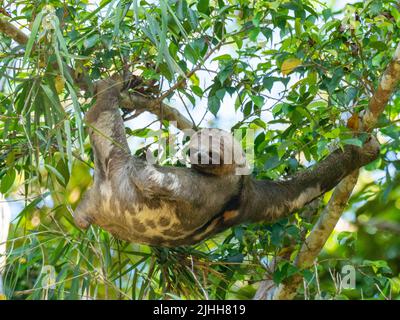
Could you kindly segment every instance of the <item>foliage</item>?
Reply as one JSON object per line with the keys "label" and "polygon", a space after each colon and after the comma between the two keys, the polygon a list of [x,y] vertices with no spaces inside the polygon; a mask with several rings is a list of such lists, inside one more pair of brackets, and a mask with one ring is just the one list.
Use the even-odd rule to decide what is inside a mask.
{"label": "foliage", "polygon": [[[127,67],[139,72],[145,81],[157,83],[160,92],[173,101],[181,96],[189,113],[205,108],[209,116],[223,122],[223,112],[240,115],[240,120],[233,124],[232,129],[256,129],[254,176],[261,179],[273,179],[294,173],[327,155],[330,147],[352,144],[360,145],[367,135],[353,138],[347,118],[354,119],[366,108],[372,93],[400,38],[400,10],[395,0],[360,1],[336,11],[313,0],[247,0],[213,1],[162,0],[154,1],[103,0],[95,3],[84,0],[37,0],[32,1],[3,2],[4,9],[14,22],[25,26],[30,35],[27,46],[19,45],[0,33],[0,119],[0,192],[10,199],[23,199],[24,206],[11,225],[4,282],[8,299],[40,299],[115,298],[125,299],[196,298],[252,298],[259,283],[265,276],[265,262],[276,256],[284,257],[271,277],[277,283],[289,280],[294,273],[302,272],[308,285],[299,291],[298,298],[371,299],[398,298],[400,290],[399,193],[400,161],[399,126],[400,100],[396,95],[379,121],[379,137],[382,144],[381,158],[368,166],[346,213],[348,228],[343,232],[333,234],[313,270],[297,270],[291,263],[315,219],[299,214],[274,224],[242,225],[193,247],[170,250],[122,242],[94,226],[84,233],[75,227],[71,213],[90,184],[93,161],[82,115],[91,105],[91,90],[83,91],[78,79],[97,80]],[[354,266],[357,277],[356,288],[341,289],[338,278],[344,264]],[[127,128],[127,133],[137,140],[155,141],[154,131],[142,123],[142,128]],[[318,212],[327,204],[328,195],[321,201]],[[164,133],[168,134],[169,122],[162,121]],[[136,153],[141,155],[147,149],[136,146]],[[193,115],[197,125],[201,121]]]}

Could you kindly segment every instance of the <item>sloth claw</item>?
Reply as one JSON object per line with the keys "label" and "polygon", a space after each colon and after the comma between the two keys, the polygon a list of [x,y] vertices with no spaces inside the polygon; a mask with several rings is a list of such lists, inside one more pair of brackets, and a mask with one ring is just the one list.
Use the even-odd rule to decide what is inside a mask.
{"label": "sloth claw", "polygon": [[87,211],[83,210],[86,202],[87,202],[87,199],[84,199],[78,206],[74,212],[73,214],[73,218],[76,225],[78,227],[81,229],[86,229],[91,225],[92,219],[86,212]]}
{"label": "sloth claw", "polygon": [[87,217],[83,217],[75,214],[74,217],[74,221],[77,227],[84,230],[88,228],[91,224],[88,218]]}

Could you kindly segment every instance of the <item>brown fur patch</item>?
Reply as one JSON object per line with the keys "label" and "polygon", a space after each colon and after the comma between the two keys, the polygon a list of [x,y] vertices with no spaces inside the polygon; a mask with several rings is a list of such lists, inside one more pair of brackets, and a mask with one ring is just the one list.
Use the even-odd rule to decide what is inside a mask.
{"label": "brown fur patch", "polygon": [[161,217],[158,222],[160,226],[163,226],[164,227],[169,225],[170,223],[170,219],[166,217]]}
{"label": "brown fur patch", "polygon": [[193,239],[198,240],[202,239],[206,236],[208,236],[211,231],[217,226],[218,222],[220,222],[220,218],[215,218],[217,219],[214,219],[206,229],[206,230],[199,234],[194,235],[193,238]]}
{"label": "brown fur patch", "polygon": [[156,228],[156,225],[154,221],[147,219],[145,220],[145,224],[149,227],[153,229]]}
{"label": "brown fur patch", "polygon": [[173,237],[178,237],[182,236],[183,232],[181,231],[170,229],[166,230],[161,231],[163,235]]}
{"label": "brown fur patch", "polygon": [[141,233],[146,231],[147,229],[145,225],[138,220],[139,219],[132,218],[132,225],[133,227],[136,231]]}
{"label": "brown fur patch", "polygon": [[225,211],[223,215],[224,222],[225,222],[234,218],[238,216],[239,213],[238,210],[231,210],[229,211]]}

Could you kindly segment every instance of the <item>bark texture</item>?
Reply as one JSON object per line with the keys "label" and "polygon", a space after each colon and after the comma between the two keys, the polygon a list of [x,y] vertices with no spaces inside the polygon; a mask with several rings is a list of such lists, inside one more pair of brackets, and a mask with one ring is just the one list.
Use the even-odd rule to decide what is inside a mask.
{"label": "bark texture", "polygon": [[23,32],[8,21],[0,17],[0,32],[4,33],[6,35],[11,38],[19,44],[24,45],[28,42],[28,36]]}

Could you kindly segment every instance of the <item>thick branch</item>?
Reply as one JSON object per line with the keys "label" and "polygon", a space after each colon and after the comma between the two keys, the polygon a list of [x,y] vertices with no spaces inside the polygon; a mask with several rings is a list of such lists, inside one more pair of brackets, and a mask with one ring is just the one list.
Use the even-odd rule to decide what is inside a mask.
{"label": "thick branch", "polygon": [[376,91],[370,101],[368,109],[363,119],[363,125],[366,131],[371,131],[375,126],[377,122],[379,117],[384,110],[394,91],[399,83],[400,79],[400,43],[397,47],[392,60],[387,67],[384,73]]}
{"label": "thick branch", "polygon": [[367,222],[359,222],[355,225],[366,227],[370,227],[375,228],[380,231],[387,232],[395,234],[400,234],[400,223],[392,222],[383,220],[375,219],[371,219]]}
{"label": "thick branch", "polygon": [[[332,196],[310,234],[304,243],[295,261],[295,265],[301,269],[310,267],[322,249],[337,223],[347,205],[358,178],[358,171],[355,172],[344,179],[336,188]],[[363,119],[363,126],[365,131],[371,131],[374,127],[400,81],[400,43],[395,52],[392,60],[387,67],[375,92],[370,101],[368,109]],[[302,280],[301,275],[293,278],[290,283],[280,285],[274,295],[274,299],[278,300],[289,299],[293,299],[296,293],[298,287]]]}
{"label": "thick branch", "polygon": [[28,41],[29,37],[23,32],[16,27],[8,21],[2,18],[0,18],[0,32],[6,35],[11,38],[18,43],[22,45],[25,45]]}
{"label": "thick branch", "polygon": [[[303,244],[295,261],[295,266],[301,269],[307,268],[311,266],[325,244],[330,235],[334,229],[338,221],[347,205],[353,189],[358,180],[358,170],[357,170],[343,180],[335,189],[331,198],[316,224],[314,226],[312,231]],[[284,300],[293,299],[299,286],[302,281],[302,276],[296,275],[288,283],[280,285],[275,292],[273,299],[276,300]]]}

